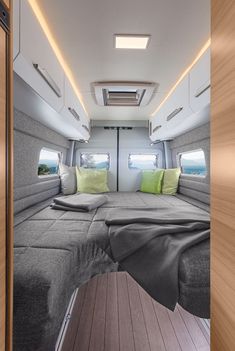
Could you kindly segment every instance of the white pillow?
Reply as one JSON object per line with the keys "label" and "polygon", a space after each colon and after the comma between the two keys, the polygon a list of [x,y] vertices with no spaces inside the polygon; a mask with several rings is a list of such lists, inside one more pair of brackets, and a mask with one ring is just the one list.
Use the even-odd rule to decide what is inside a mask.
{"label": "white pillow", "polygon": [[63,164],[59,164],[59,173],[61,180],[61,189],[63,194],[66,195],[74,194],[77,190],[77,184],[75,167],[70,167]]}

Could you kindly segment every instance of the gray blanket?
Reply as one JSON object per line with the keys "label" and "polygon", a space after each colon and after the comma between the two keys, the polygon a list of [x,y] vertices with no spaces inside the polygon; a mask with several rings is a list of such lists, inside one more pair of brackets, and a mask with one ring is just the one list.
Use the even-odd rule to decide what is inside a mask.
{"label": "gray blanket", "polygon": [[107,202],[107,198],[105,195],[89,194],[79,193],[69,196],[64,196],[56,198],[55,198],[53,203],[51,204],[51,208],[54,209],[66,211],[87,212],[88,212],[101,206],[105,203]]}
{"label": "gray blanket", "polygon": [[156,210],[142,209],[125,209],[121,208],[110,212],[106,222],[109,227],[110,244],[113,257],[151,296],[156,300],[171,310],[175,308],[179,295],[178,272],[179,260],[181,253],[188,248],[200,242],[209,238],[209,215],[205,212],[199,209],[169,208],[160,208]]}

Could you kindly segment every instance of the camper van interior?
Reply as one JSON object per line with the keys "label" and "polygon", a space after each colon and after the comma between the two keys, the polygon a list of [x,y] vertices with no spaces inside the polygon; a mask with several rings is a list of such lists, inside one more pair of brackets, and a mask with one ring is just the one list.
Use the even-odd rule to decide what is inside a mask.
{"label": "camper van interior", "polygon": [[2,118],[1,139],[2,189],[1,198],[1,288],[1,334],[0,351],[235,351],[235,339],[232,331],[235,327],[234,283],[235,279],[234,165],[235,131],[234,118],[235,26],[234,22],[235,6],[233,0],[118,0],[12,0],[0,0],[1,42],[1,114]]}

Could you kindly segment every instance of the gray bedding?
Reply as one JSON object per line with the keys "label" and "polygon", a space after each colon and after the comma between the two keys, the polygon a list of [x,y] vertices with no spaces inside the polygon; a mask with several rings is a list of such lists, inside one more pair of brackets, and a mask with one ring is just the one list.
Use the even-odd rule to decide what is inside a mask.
{"label": "gray bedding", "polygon": [[183,251],[209,238],[210,219],[208,214],[201,210],[196,208],[192,209],[182,208],[168,209],[170,208],[148,209],[124,209],[120,208],[110,212],[108,217],[105,222],[109,227],[110,244],[113,258],[129,273],[133,276],[136,281],[156,300],[173,311],[179,299],[179,259]]}
{"label": "gray bedding", "polygon": [[62,196],[54,199],[53,204],[52,202],[51,207],[52,209],[68,211],[89,212],[101,206],[107,202],[107,197],[104,195],[98,195],[77,193],[77,194],[66,196]]}
{"label": "gray bedding", "polygon": [[[127,208],[150,208],[159,209],[163,208],[174,209],[178,208],[195,210],[195,206],[189,204],[173,196],[162,195],[158,196],[140,193],[107,193],[107,202],[100,207],[89,212],[81,212],[54,210],[50,208],[51,199],[30,208],[20,213],[15,216],[15,254],[14,299],[14,351],[52,351],[55,344],[70,297],[75,287],[79,287],[93,276],[118,269],[118,264],[111,259],[111,251],[108,230],[105,220],[114,209]],[[209,317],[209,250],[207,241],[188,249],[181,255],[179,265],[179,278],[180,292],[179,301],[181,305],[191,312],[204,317]]]}

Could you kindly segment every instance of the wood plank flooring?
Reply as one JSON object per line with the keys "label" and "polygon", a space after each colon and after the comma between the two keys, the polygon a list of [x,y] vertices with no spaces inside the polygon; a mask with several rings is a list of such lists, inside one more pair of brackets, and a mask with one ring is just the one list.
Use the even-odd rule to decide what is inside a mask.
{"label": "wood plank flooring", "polygon": [[117,273],[109,273],[95,277],[79,289],[76,299],[71,317],[60,351],[210,351],[210,330],[208,322],[194,316],[190,314],[178,306],[173,313],[155,301],[125,272],[119,272]]}

